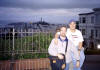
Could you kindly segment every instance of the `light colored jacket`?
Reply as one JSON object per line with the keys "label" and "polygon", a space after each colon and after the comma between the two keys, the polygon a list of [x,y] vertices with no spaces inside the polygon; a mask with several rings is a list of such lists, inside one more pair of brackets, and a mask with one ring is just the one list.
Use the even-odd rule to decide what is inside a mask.
{"label": "light colored jacket", "polygon": [[60,41],[62,40],[58,39],[58,44],[56,45],[54,41],[56,39],[53,39],[50,44],[48,49],[48,53],[52,56],[57,56],[58,52],[59,53],[65,54],[66,58],[66,63],[70,63],[72,60],[71,54],[73,53],[76,60],[79,60],[80,58],[78,52],[73,43],[69,40],[68,40],[67,53],[65,53],[66,43],[66,41]]}

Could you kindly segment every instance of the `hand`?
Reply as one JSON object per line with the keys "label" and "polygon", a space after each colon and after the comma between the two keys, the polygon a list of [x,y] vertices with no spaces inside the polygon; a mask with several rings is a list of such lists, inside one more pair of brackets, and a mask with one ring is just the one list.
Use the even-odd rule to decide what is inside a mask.
{"label": "hand", "polygon": [[60,54],[58,54],[58,58],[60,59],[64,59],[64,56]]}
{"label": "hand", "polygon": [[56,32],[55,37],[56,38],[60,37],[59,36]]}
{"label": "hand", "polygon": [[79,55],[80,57],[80,51],[78,51]]}
{"label": "hand", "polygon": [[54,42],[57,46],[58,42],[58,38],[55,38]]}
{"label": "hand", "polygon": [[63,64],[62,67],[63,70],[65,68],[65,64]]}
{"label": "hand", "polygon": [[77,69],[80,65],[80,61],[77,61],[76,64]]}

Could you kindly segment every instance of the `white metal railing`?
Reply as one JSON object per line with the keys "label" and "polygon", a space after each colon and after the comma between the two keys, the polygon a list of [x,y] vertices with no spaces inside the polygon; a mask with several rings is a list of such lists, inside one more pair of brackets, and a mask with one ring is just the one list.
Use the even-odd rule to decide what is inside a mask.
{"label": "white metal railing", "polygon": [[[50,31],[33,31],[35,30],[29,31],[31,32],[25,30],[24,32],[20,30],[20,32],[19,32],[13,28],[13,29],[10,30],[9,28],[10,31],[6,32],[8,30],[3,31],[3,33],[0,33],[0,61],[1,59],[0,64],[0,70],[49,70],[48,68],[49,66],[49,61],[47,58],[48,56],[48,51],[47,53],[49,45],[53,37],[53,33],[52,31],[48,32]],[[43,66],[42,67],[40,66],[44,64],[45,66],[44,68],[42,68]],[[37,62],[35,61],[34,60],[34,59],[38,59]],[[42,59],[40,58],[44,58],[44,60]],[[47,62],[47,64],[45,63]],[[46,65],[48,65],[47,67]]]}

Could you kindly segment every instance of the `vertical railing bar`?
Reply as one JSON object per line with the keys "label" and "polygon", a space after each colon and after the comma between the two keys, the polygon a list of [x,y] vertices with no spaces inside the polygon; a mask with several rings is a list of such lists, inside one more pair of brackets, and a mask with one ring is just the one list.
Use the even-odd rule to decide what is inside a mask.
{"label": "vertical railing bar", "polygon": [[20,38],[21,42],[21,45],[20,54],[22,54],[22,28],[21,30],[21,34],[20,32],[21,36]]}
{"label": "vertical railing bar", "polygon": [[8,51],[10,55],[10,47],[11,41],[10,43],[11,38],[10,40],[10,34],[11,34],[9,30],[9,47],[8,45],[9,51]]}
{"label": "vertical railing bar", "polygon": [[40,30],[38,34],[39,38],[39,53],[40,51]]}
{"label": "vertical railing bar", "polygon": [[33,41],[33,28],[32,31],[32,53],[34,49],[33,48],[33,44],[34,46]]}
{"label": "vertical railing bar", "polygon": [[37,35],[37,30],[36,32],[36,53],[38,49],[37,38],[38,40],[37,36],[38,37]]}
{"label": "vertical railing bar", "polygon": [[12,44],[13,42],[12,51],[12,57],[11,62],[10,65],[11,63],[10,68],[12,70],[14,70],[14,54],[15,56],[14,49],[14,39],[15,41],[14,37],[15,33],[15,29],[13,27],[13,32],[12,33],[13,37],[13,41]]}
{"label": "vertical railing bar", "polygon": [[14,42],[15,38],[14,40],[15,34],[15,29],[13,27],[13,52],[14,50],[14,44],[15,44]]}
{"label": "vertical railing bar", "polygon": [[26,50],[26,36],[27,38],[26,29],[25,31],[25,52]]}
{"label": "vertical railing bar", "polygon": [[[5,38],[5,42],[4,51],[5,52],[6,52],[6,29],[4,27],[5,36],[4,34]],[[5,53],[4,53],[4,54],[5,57]]]}

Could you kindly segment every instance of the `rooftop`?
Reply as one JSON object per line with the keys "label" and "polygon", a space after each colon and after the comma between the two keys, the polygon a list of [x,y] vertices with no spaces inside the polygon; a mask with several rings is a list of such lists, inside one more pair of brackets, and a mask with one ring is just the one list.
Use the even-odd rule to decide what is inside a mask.
{"label": "rooftop", "polygon": [[100,11],[100,8],[94,8],[93,11]]}
{"label": "rooftop", "polygon": [[81,15],[88,15],[93,14],[97,11],[100,11],[100,8],[94,8],[93,11],[95,12],[84,13],[78,14]]}
{"label": "rooftop", "polygon": [[87,15],[94,14],[94,12],[89,12],[91,13],[82,13],[78,15]]}

